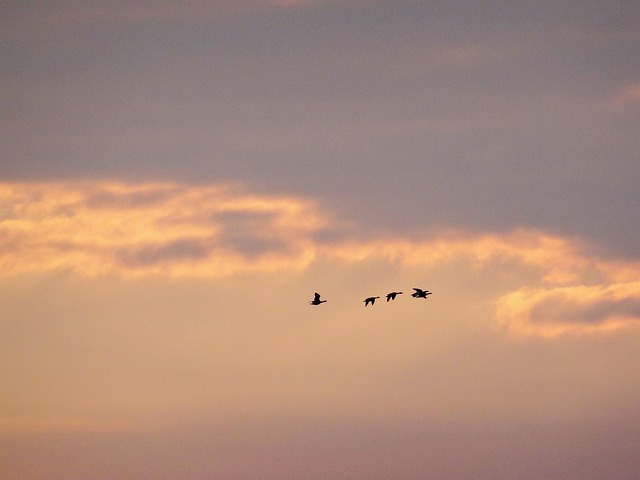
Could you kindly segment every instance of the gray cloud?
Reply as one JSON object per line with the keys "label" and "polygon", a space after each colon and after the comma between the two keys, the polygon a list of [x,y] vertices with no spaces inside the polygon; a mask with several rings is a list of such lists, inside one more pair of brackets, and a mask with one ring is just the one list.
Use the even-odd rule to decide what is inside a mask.
{"label": "gray cloud", "polygon": [[98,186],[96,192],[90,192],[85,202],[86,206],[90,208],[98,211],[102,209],[130,209],[139,207],[143,208],[160,204],[164,201],[176,196],[179,191],[178,187],[173,187],[165,188],[156,185],[152,188],[147,188],[143,187],[136,191],[122,191],[112,190]]}
{"label": "gray cloud", "polygon": [[286,239],[287,233],[277,226],[279,212],[237,211],[225,211],[214,214],[214,221],[221,228],[216,238],[220,244],[233,250],[250,259],[254,259],[269,253],[287,253],[291,246]]}
{"label": "gray cloud", "polygon": [[587,300],[576,299],[561,293],[550,294],[532,307],[530,313],[530,321],[534,324],[560,324],[597,326],[622,319],[628,321],[640,322],[640,297],[620,298],[611,298],[603,291],[603,296],[599,298],[591,298]]}
{"label": "gray cloud", "polygon": [[[586,237],[615,253],[637,258],[640,227],[635,219],[638,203],[638,109],[616,109],[613,97],[638,83],[637,38],[629,28],[640,12],[632,2],[620,2],[615,8],[579,10],[568,2],[550,2],[532,7],[491,2],[479,6],[457,1],[446,8],[418,2],[354,2],[349,5],[321,2],[311,9],[270,9],[268,14],[226,16],[227,3],[219,3],[221,15],[193,14],[194,6],[173,14],[169,6],[158,12],[146,5],[122,9],[110,20],[106,8],[97,12],[60,3],[61,16],[74,23],[105,17],[99,28],[55,29],[42,38],[39,29],[3,45],[3,130],[1,175],[7,178],[109,178],[198,182],[243,181],[269,193],[284,192],[314,197],[345,219],[357,219],[362,232],[414,232],[441,225],[481,230],[526,226]],[[44,30],[53,10],[32,7],[12,18],[19,24],[41,17]],[[248,11],[263,3],[245,2]],[[247,245],[247,252],[261,247]]]}
{"label": "gray cloud", "polygon": [[165,262],[184,261],[201,261],[206,259],[210,252],[207,242],[202,239],[195,239],[183,238],[162,243],[154,243],[146,245],[119,249],[115,254],[121,263],[128,267],[141,267],[164,263]]}

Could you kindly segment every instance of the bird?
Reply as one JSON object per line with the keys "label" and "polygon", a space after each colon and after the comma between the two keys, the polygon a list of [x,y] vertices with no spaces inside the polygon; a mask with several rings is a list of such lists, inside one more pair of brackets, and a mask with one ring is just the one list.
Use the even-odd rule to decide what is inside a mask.
{"label": "bird", "polygon": [[369,303],[372,305],[374,305],[376,299],[381,298],[378,296],[372,296],[374,297],[369,297],[364,300],[365,306],[366,307]]}
{"label": "bird", "polygon": [[427,295],[429,295],[433,293],[427,290],[423,290],[418,288],[413,288],[414,292],[411,297],[418,298],[422,298],[427,299]]}
{"label": "bird", "polygon": [[319,305],[322,303],[328,301],[326,300],[320,300],[320,294],[316,292],[314,295],[314,299],[308,303],[312,304],[310,305]]}
{"label": "bird", "polygon": [[403,294],[403,292],[395,292],[395,291],[387,294],[386,297],[387,302],[389,302],[391,300],[395,300],[396,296],[400,294]]}

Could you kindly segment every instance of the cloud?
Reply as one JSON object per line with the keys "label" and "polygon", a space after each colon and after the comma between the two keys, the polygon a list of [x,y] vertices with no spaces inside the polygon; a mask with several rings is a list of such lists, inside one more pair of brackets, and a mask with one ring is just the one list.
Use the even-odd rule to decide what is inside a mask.
{"label": "cloud", "polygon": [[233,185],[192,186],[168,183],[131,184],[108,182],[75,182],[67,183],[7,183],[0,185],[0,277],[61,271],[80,276],[215,278],[239,273],[300,272],[318,264],[354,266],[378,262],[406,271],[444,269],[460,271],[465,275],[491,270],[500,276],[511,275],[510,282],[478,287],[495,296],[495,322],[511,334],[551,337],[567,333],[609,331],[640,322],[639,264],[590,256],[580,241],[529,229],[500,233],[449,230],[411,237],[363,237],[356,224],[346,229],[311,200],[290,196],[255,195]]}
{"label": "cloud", "polygon": [[545,289],[539,289],[526,287],[502,297],[498,303],[497,313],[500,323],[511,332],[520,335],[536,335],[546,337],[553,337],[567,333],[584,333],[605,332],[619,329],[627,326],[640,324],[640,281],[608,285],[582,285]]}
{"label": "cloud", "polygon": [[203,241],[196,239],[180,239],[173,241],[149,246],[149,245],[137,248],[125,249],[118,254],[120,261],[125,264],[133,266],[138,265],[140,266],[151,265],[165,261],[186,261],[204,259],[208,256],[207,247]]}
{"label": "cloud", "polygon": [[602,259],[588,254],[578,240],[560,237],[533,230],[518,230],[507,234],[466,234],[462,232],[444,232],[421,242],[399,239],[381,240],[368,243],[350,242],[335,246],[328,255],[348,262],[357,263],[376,258],[407,267],[432,267],[443,264],[452,266],[461,261],[466,264],[470,276],[475,270],[492,268],[499,272],[509,271],[513,273],[515,281],[525,285],[518,288],[516,283],[507,286],[516,290],[498,296],[496,300],[495,319],[497,325],[512,335],[553,338],[562,335],[607,332],[640,324],[640,264]]}
{"label": "cloud", "polygon": [[193,187],[169,184],[130,184],[95,182],[80,183],[57,183],[5,184],[0,186],[0,241],[3,247],[0,256],[0,273],[4,275],[61,270],[84,276],[96,276],[114,274],[126,276],[156,275],[171,276],[216,276],[243,271],[270,271],[286,268],[300,268],[311,260],[310,234],[322,229],[326,222],[313,202],[289,197],[264,197],[248,194],[233,186]]}

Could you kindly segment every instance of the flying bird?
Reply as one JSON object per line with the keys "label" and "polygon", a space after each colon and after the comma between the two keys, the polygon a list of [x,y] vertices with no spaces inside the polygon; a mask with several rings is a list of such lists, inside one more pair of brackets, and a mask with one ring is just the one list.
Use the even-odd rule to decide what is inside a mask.
{"label": "flying bird", "polygon": [[322,300],[320,299],[320,295],[319,293],[315,293],[314,295],[314,299],[308,303],[312,304],[310,305],[318,305],[324,302],[326,302],[326,300]]}
{"label": "flying bird", "polygon": [[418,288],[413,288],[414,292],[411,297],[418,298],[422,298],[427,299],[427,295],[429,295],[433,293],[427,290],[423,290]]}
{"label": "flying bird", "polygon": [[366,307],[369,303],[372,305],[374,305],[376,299],[380,298],[379,296],[375,296],[373,297],[369,297],[364,300],[365,306]]}
{"label": "flying bird", "polygon": [[397,292],[393,291],[395,292],[391,292],[386,295],[386,301],[388,302],[391,300],[395,300],[396,296],[400,294],[403,294],[403,292]]}

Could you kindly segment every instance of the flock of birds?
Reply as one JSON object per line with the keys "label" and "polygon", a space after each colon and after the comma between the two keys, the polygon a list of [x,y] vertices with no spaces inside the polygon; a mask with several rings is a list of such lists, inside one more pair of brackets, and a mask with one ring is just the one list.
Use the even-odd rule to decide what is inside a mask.
{"label": "flock of birds", "polygon": [[[427,296],[433,294],[429,290],[425,290],[418,288],[413,287],[414,293],[411,294],[412,297],[417,298],[422,298],[427,299]],[[322,300],[320,294],[316,292],[313,300],[309,302],[312,305],[320,305],[328,300]],[[364,299],[364,307],[368,306],[369,304],[374,305],[376,299],[381,298],[378,296],[372,296]],[[392,291],[386,295],[386,301],[395,300],[397,295],[403,294],[403,292]]]}

